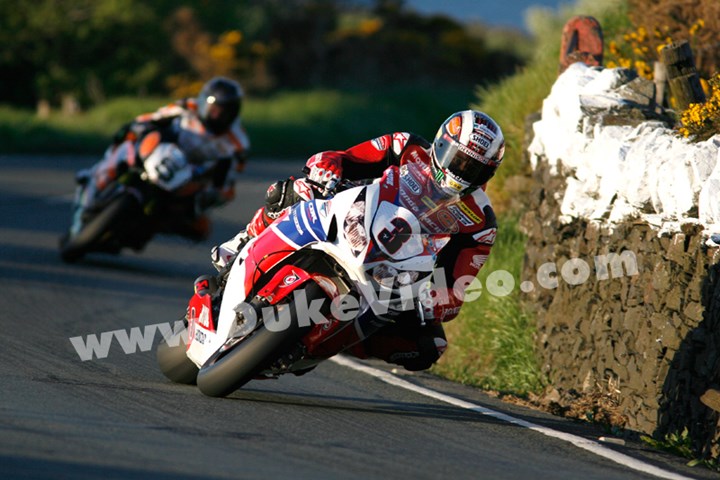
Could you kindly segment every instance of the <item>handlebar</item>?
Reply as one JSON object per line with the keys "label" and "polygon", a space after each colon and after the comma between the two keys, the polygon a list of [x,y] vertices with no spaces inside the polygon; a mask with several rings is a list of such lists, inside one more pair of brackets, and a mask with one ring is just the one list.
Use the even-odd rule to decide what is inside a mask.
{"label": "handlebar", "polygon": [[334,187],[327,189],[325,185],[305,177],[305,181],[311,186],[315,187],[316,191],[324,198],[335,195],[337,193],[359,186],[371,184],[375,179],[350,180],[348,179],[340,179]]}

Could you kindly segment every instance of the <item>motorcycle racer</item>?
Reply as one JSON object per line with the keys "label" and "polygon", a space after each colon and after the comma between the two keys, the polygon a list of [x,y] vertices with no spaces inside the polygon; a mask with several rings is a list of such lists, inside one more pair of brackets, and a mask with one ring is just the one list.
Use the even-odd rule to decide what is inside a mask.
{"label": "motorcycle racer", "polygon": [[443,275],[443,282],[434,280],[435,285],[445,285],[432,290],[432,300],[419,302],[419,311],[403,312],[395,321],[367,338],[345,338],[359,333],[350,328],[332,338],[340,345],[354,345],[348,352],[360,358],[373,357],[404,366],[407,370],[425,370],[439,359],[447,345],[442,323],[456,318],[462,305],[465,287],[455,287],[457,280],[463,277],[474,278],[487,259],[497,234],[497,224],[493,210],[484,188],[502,162],[504,151],[504,137],[498,124],[486,114],[478,111],[466,110],[451,115],[440,127],[432,143],[413,133],[397,132],[380,136],[342,151],[325,151],[312,156],[305,165],[306,177],[279,181],[268,187],[265,205],[257,211],[247,228],[232,239],[213,249],[213,262],[220,271],[229,264],[248,239],[257,235],[298,201],[327,197],[341,180],[358,180],[381,177],[386,168],[415,162],[426,165],[438,190],[449,199],[457,199],[439,219],[451,238],[437,255],[435,276]]}
{"label": "motorcycle racer", "polygon": [[142,114],[120,128],[114,137],[113,149],[126,140],[138,141],[140,157],[145,157],[160,143],[172,143],[178,146],[192,164],[207,170],[210,181],[205,189],[195,194],[193,207],[185,219],[179,219],[176,226],[180,233],[198,240],[203,240],[209,235],[210,223],[205,213],[209,208],[222,205],[234,199],[234,182],[237,174],[244,169],[250,147],[249,138],[241,122],[240,115],[244,93],[237,81],[224,77],[215,77],[205,83],[197,97],[180,99],[151,113]]}

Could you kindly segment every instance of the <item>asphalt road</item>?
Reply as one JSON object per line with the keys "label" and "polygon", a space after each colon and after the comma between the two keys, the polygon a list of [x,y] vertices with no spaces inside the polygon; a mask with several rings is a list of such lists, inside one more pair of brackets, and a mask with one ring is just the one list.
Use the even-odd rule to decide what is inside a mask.
{"label": "asphalt road", "polygon": [[[183,313],[195,277],[210,270],[209,248],[234,234],[261,202],[266,185],[274,178],[297,172],[298,163],[255,160],[238,185],[239,199],[214,214],[216,228],[209,242],[194,244],[170,237],[158,237],[142,254],[94,255],[75,265],[62,264],[57,253],[57,238],[68,225],[74,170],[90,165],[92,158],[0,157],[0,327],[0,478],[208,478],[446,478],[621,479],[654,478],[537,432],[402,389],[346,367],[327,362],[306,376],[252,382],[225,400],[205,397],[195,387],[170,384],[158,370],[152,350],[127,354],[114,342],[106,358],[81,361],[69,338],[174,321]],[[596,440],[603,431],[501,402],[478,391],[426,375],[398,374],[411,382],[551,428]],[[684,467],[684,461],[632,442],[612,448],[669,471],[697,478],[717,478],[707,470]]]}

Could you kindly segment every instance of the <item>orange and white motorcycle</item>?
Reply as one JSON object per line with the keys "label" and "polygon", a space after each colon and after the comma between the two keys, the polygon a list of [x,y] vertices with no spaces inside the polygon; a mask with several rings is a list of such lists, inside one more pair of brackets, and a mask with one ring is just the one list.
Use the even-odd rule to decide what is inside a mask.
{"label": "orange and white motorcycle", "polygon": [[158,134],[145,136],[142,142],[127,141],[108,148],[102,160],[89,169],[78,172],[76,176],[77,185],[71,223],[67,232],[60,237],[59,246],[61,258],[67,262],[74,262],[91,252],[119,253],[123,248],[142,249],[156,233],[170,233],[182,235],[196,240],[193,230],[187,228],[188,221],[196,212],[196,194],[204,189],[210,173],[206,167],[191,164],[181,150],[174,143],[160,143]]}

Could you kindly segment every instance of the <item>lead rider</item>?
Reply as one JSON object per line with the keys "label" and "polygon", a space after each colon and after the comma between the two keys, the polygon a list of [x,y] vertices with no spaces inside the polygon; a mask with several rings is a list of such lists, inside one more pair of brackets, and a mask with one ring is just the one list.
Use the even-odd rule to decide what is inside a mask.
{"label": "lead rider", "polygon": [[[306,177],[279,181],[270,186],[266,194],[266,204],[257,211],[247,228],[232,239],[213,249],[213,262],[220,271],[231,262],[248,239],[258,235],[287,209],[299,201],[322,198],[330,194],[341,179],[356,180],[379,178],[387,167],[419,162],[428,166],[436,186],[451,200],[456,196],[458,201],[447,207],[446,224],[450,239],[437,256],[435,265],[445,276],[443,285],[453,286],[463,276],[474,278],[487,259],[497,234],[496,219],[489,199],[484,190],[486,183],[492,178],[502,161],[504,153],[504,137],[498,124],[486,114],[478,111],[466,110],[451,115],[440,127],[432,144],[418,135],[402,132],[383,135],[342,151],[325,151],[312,156],[305,165]],[[433,292],[436,298],[442,297],[444,302],[429,302],[432,306],[424,307],[422,312],[405,312],[393,323],[364,339],[359,337],[355,329],[344,329],[328,341],[337,342],[338,347],[353,345],[347,352],[361,358],[376,357],[411,370],[423,370],[431,367],[443,353],[447,345],[442,323],[457,317],[463,302],[464,288],[451,287],[442,292]]]}

